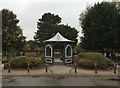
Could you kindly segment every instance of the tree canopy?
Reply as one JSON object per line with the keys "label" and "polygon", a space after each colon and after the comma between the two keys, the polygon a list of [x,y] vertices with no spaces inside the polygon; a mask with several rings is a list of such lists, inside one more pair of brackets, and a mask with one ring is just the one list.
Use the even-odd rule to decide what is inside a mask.
{"label": "tree canopy", "polygon": [[60,25],[61,19],[58,15],[56,15],[49,13],[45,13],[44,16],[43,14],[41,19],[38,19],[37,26],[38,29],[36,33],[35,31],[35,35],[34,38],[37,43],[40,43],[41,48],[43,45],[43,41],[52,37],[58,32],[59,32],[65,37],[74,41],[76,41],[78,31],[77,33],[77,30],[74,28],[69,27],[71,26],[65,25]]}
{"label": "tree canopy", "polygon": [[18,20],[16,15],[11,11],[10,11],[7,9],[3,9],[2,11],[1,9],[2,15],[2,46],[3,54],[6,56],[11,56],[9,55],[15,52],[19,52],[19,54],[21,50],[22,50],[24,42],[25,42],[25,38],[22,33],[22,29],[21,29],[19,25],[18,27],[19,20]]}
{"label": "tree canopy", "polygon": [[28,44],[29,44],[30,50],[31,52],[35,52],[36,51],[38,47],[35,42],[36,41],[30,40],[25,42]]}
{"label": "tree canopy", "polygon": [[96,4],[92,7],[87,7],[87,8],[84,12],[80,14],[80,18],[79,18],[82,29],[83,37],[81,37],[81,45],[83,49],[90,50],[97,50],[99,51],[105,49],[103,48],[115,49],[117,49],[115,50],[120,49],[120,5],[117,3],[110,2],[112,3],[106,2],[101,2],[103,3],[98,3]]}

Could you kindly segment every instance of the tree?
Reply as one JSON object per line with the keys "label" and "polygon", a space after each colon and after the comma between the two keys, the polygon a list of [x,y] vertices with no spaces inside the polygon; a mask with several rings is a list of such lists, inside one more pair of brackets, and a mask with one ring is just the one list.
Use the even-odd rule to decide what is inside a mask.
{"label": "tree", "polygon": [[40,46],[43,46],[43,43],[42,42],[47,39],[51,37],[52,36],[54,32],[53,33],[54,29],[52,28],[61,22],[61,18],[57,15],[56,15],[49,13],[45,13],[42,17],[41,19],[38,19],[37,26],[38,29],[36,33],[35,31],[35,34],[34,38],[37,43],[40,43]]}
{"label": "tree", "polygon": [[57,30],[56,28],[56,32],[55,35],[58,31],[59,32],[66,38],[70,40],[73,40],[74,41],[73,46],[77,46],[76,45],[78,41],[77,39],[76,39],[78,35],[77,36],[78,32],[75,28],[73,28],[67,25],[60,25],[59,25]]}
{"label": "tree", "polygon": [[78,31],[77,33],[77,30],[74,28],[69,27],[71,26],[63,25],[58,24],[61,22],[61,18],[57,15],[56,15],[49,13],[45,13],[42,17],[37,23],[37,27],[38,29],[36,33],[35,31],[35,35],[34,38],[37,43],[41,43],[40,44],[39,46],[43,47],[43,41],[52,37],[58,32],[59,32],[65,37],[72,40],[76,41]]}
{"label": "tree", "polygon": [[29,45],[31,49],[30,51],[33,52],[35,52],[38,47],[36,43],[34,42],[36,41],[30,40],[25,42],[28,44],[29,44]]}
{"label": "tree", "polygon": [[27,52],[31,51],[31,49],[30,45],[26,42],[24,46],[24,51]]}
{"label": "tree", "polygon": [[75,48],[76,54],[78,54],[82,51],[81,48],[80,43],[78,43]]}
{"label": "tree", "polygon": [[117,3],[101,2],[103,3],[98,3],[96,4],[92,7],[88,7],[84,12],[80,14],[80,18],[79,18],[82,29],[83,37],[81,37],[81,45],[83,49],[90,50],[101,51],[106,48],[107,49],[120,49],[120,19],[120,7]]}
{"label": "tree", "polygon": [[24,48],[26,42],[25,38],[26,39],[25,35],[24,37],[22,33],[18,38],[18,39],[15,44],[13,48],[15,49],[15,52],[17,56],[22,55],[26,54],[25,53]]}
{"label": "tree", "polygon": [[3,55],[8,56],[9,57],[12,52],[13,54],[13,51],[17,51],[21,49],[19,48],[23,48],[20,46],[20,43],[25,41],[25,38],[22,34],[22,29],[17,25],[19,22],[19,20],[18,20],[16,15],[11,11],[10,11],[7,9],[3,9],[2,11],[1,9],[2,15],[2,45]]}

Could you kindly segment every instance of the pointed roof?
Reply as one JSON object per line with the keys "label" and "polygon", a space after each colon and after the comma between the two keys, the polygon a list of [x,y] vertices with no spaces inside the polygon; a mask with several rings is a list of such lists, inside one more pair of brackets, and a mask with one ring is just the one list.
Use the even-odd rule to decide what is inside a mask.
{"label": "pointed roof", "polygon": [[75,42],[64,37],[58,32],[56,35],[49,39],[42,42]]}

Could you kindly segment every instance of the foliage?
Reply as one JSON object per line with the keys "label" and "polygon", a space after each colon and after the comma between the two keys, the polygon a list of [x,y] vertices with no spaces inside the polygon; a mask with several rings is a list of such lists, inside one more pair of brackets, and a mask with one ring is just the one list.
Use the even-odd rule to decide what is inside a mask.
{"label": "foliage", "polygon": [[34,57],[35,58],[37,54],[34,52],[27,52],[25,55],[25,56],[30,57]]}
{"label": "foliage", "polygon": [[42,60],[39,58],[32,58],[25,56],[18,56],[20,57],[15,57],[15,58],[11,60],[12,67],[15,68],[27,68],[28,64],[28,61],[30,63],[30,67],[40,67],[38,66],[42,65]]}
{"label": "foliage", "polygon": [[94,50],[101,51],[105,48],[114,49],[120,49],[120,19],[120,5],[117,3],[110,2],[112,3],[106,2],[101,2],[103,3],[98,3],[96,4],[92,7],[87,7],[87,8],[84,12],[80,14],[80,18],[79,18],[82,29],[83,37],[81,37],[81,44],[82,48],[86,49],[87,50]]}
{"label": "foliage", "polygon": [[1,9],[2,15],[2,46],[3,54],[8,57],[10,57],[10,54],[17,53],[14,51],[18,51],[20,52],[16,54],[20,54],[20,53],[22,49],[24,44],[25,38],[22,33],[22,29],[17,25],[19,22],[19,20],[18,20],[16,15],[11,11],[10,11],[7,9],[3,9],[2,11]]}
{"label": "foliage", "polygon": [[111,66],[112,63],[111,60],[105,57],[100,53],[93,53],[87,52],[89,53],[80,53],[79,55],[79,59],[77,63],[78,66],[81,67],[90,69],[94,69],[95,68],[94,64],[97,63],[98,64],[97,67],[99,69],[105,69]]}
{"label": "foliage", "polygon": [[31,40],[27,41],[26,40],[27,45],[28,43],[31,50],[29,51],[33,52],[36,51],[36,50],[38,47],[35,41]]}
{"label": "foliage", "polygon": [[3,58],[2,56],[2,63],[7,63],[12,59],[8,58]]}
{"label": "foliage", "polygon": [[80,44],[81,43],[78,43],[75,48],[75,50],[77,54],[81,52],[82,50]]}
{"label": "foliage", "polygon": [[78,31],[74,28],[71,27],[67,25],[59,25],[56,30],[56,31],[55,35],[57,32],[60,32],[65,38],[75,41],[75,45],[77,42],[77,38],[76,40]]}
{"label": "foliage", "polygon": [[32,50],[31,49],[30,45],[26,42],[24,45],[24,51],[28,52]]}
{"label": "foliage", "polygon": [[96,58],[98,59],[102,59],[100,58],[105,59],[107,58],[105,57],[103,57],[105,56],[100,53],[87,52],[81,52],[83,53],[79,53],[79,57],[83,59],[92,59],[96,60]]}
{"label": "foliage", "polygon": [[35,35],[34,38],[36,42],[40,44],[39,46],[42,46],[43,45],[43,41],[52,37],[58,32],[59,32],[65,37],[74,41],[76,41],[78,31],[77,33],[77,30],[74,28],[69,27],[71,26],[63,25],[59,25],[60,21],[61,23],[61,18],[57,15],[56,15],[49,13],[45,13],[42,17],[37,23],[37,27],[38,29],[36,33],[35,31]]}

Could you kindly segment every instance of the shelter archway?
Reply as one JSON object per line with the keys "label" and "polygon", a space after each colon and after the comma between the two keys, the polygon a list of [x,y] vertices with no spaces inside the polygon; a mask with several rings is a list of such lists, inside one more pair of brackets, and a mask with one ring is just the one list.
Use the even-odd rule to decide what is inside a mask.
{"label": "shelter archway", "polygon": [[65,49],[65,57],[67,58],[68,57],[72,57],[72,48],[70,44],[68,44]]}
{"label": "shelter archway", "polygon": [[53,63],[53,49],[52,45],[48,44],[47,44],[45,48],[45,58],[46,56],[45,61],[47,63]]}
{"label": "shelter archway", "polygon": [[53,49],[51,45],[49,44],[47,44],[45,48],[45,57],[51,57],[52,59],[53,55]]}

